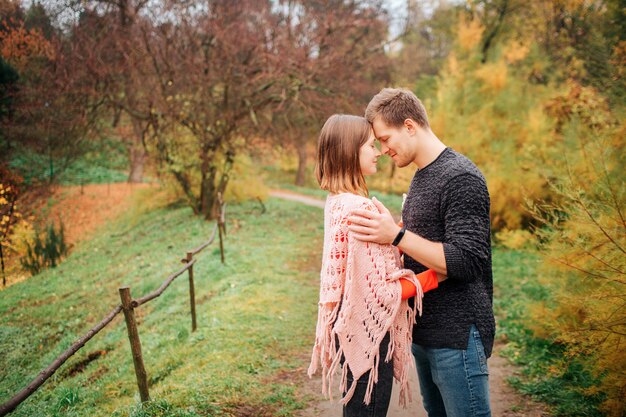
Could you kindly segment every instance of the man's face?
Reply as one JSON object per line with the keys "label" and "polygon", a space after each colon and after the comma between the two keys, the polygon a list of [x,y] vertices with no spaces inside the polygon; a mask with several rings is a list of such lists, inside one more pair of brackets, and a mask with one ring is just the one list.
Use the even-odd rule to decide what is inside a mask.
{"label": "man's face", "polygon": [[380,150],[383,154],[389,155],[397,166],[401,168],[407,166],[416,159],[415,151],[413,146],[415,139],[411,136],[407,127],[402,125],[400,128],[390,127],[384,122],[381,117],[375,117],[373,124],[373,130],[376,137],[379,141],[381,145]]}

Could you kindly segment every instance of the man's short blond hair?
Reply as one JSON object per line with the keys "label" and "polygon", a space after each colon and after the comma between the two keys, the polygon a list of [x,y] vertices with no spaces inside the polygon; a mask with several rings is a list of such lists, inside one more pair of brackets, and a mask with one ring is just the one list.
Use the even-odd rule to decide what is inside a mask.
{"label": "man's short blond hair", "polygon": [[392,88],[385,88],[372,98],[367,107],[365,113],[365,117],[371,125],[377,117],[380,117],[388,126],[398,128],[402,126],[405,120],[409,118],[413,120],[422,128],[430,128],[426,111],[422,103],[412,91],[406,89]]}

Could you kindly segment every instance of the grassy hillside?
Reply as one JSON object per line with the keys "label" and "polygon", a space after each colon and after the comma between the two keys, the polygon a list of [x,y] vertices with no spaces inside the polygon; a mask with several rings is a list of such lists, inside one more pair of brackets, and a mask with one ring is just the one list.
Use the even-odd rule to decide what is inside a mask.
{"label": "grassy hillside", "polygon": [[[284,376],[290,373],[302,374],[303,352],[308,352],[312,341],[316,312],[318,261],[322,235],[322,211],[295,203],[269,200],[266,214],[254,203],[228,207],[227,266],[220,265],[218,245],[212,245],[200,255],[195,268],[198,330],[191,334],[186,275],[176,280],[161,297],[138,309],[139,328],[153,403],[148,410],[137,409],[138,397],[132,361],[123,318],[119,316],[60,369],[47,383],[12,414],[16,416],[116,416],[165,415],[170,416],[289,415],[293,409],[304,407],[305,399]],[[0,294],[0,403],[29,382],[61,352],[119,303],[118,286],[130,285],[133,296],[138,297],[157,288],[168,274],[178,269],[184,253],[207,239],[214,225],[195,218],[187,207],[172,207],[141,214],[128,214],[124,219],[106,227],[92,240],[81,245],[60,267],[13,286]]]}
{"label": "grassy hillside", "polygon": [[[310,397],[301,387],[314,333],[320,255],[323,233],[322,210],[291,202],[269,199],[266,214],[256,202],[228,207],[227,266],[221,266],[217,243],[201,253],[195,271],[199,330],[191,334],[186,274],[177,279],[161,297],[138,309],[139,328],[153,402],[143,410],[140,406],[125,325],[121,315],[64,365],[44,386],[14,412],[13,416],[289,416],[320,396]],[[0,292],[0,403],[25,386],[61,352],[119,303],[118,287],[129,284],[135,298],[156,289],[168,274],[178,269],[184,253],[207,239],[214,225],[194,217],[188,207],[174,206],[148,211],[133,211],[96,233],[95,238],[81,244],[62,265]],[[572,368],[558,377],[544,378],[558,362],[558,353],[544,341],[533,338],[528,326],[528,311],[533,301],[550,296],[535,280],[537,257],[529,253],[494,249],[494,306],[498,320],[498,338],[507,345],[504,352],[511,360],[525,367],[522,375],[512,380],[517,388],[553,405],[554,415],[596,415],[595,400],[576,392],[584,374]],[[391,206],[400,204],[398,196],[383,202]]]}

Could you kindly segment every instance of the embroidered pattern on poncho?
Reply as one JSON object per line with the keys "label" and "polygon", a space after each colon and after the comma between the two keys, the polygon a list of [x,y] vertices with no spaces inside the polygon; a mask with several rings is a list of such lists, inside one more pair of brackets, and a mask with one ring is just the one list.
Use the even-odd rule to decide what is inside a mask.
{"label": "embroidered pattern on poncho", "polygon": [[[324,243],[320,281],[320,297],[315,342],[308,374],[312,376],[321,365],[322,373],[322,393],[332,400],[332,388],[333,378],[338,369],[342,368],[339,390],[346,393],[340,403],[345,404],[352,398],[359,378],[370,371],[364,402],[369,405],[374,384],[378,381],[377,369],[380,360],[379,349],[383,337],[389,332],[391,340],[385,362],[393,359],[394,377],[400,384],[400,405],[405,406],[411,399],[407,374],[414,366],[410,350],[412,330],[417,310],[421,314],[422,289],[411,270],[401,269],[398,249],[392,246],[365,242],[354,239],[348,229],[347,218],[353,210],[360,208],[379,212],[370,199],[348,193],[329,195],[326,201]],[[415,307],[411,308],[406,300],[401,300],[400,278],[408,279],[416,285],[417,293]],[[349,368],[354,378],[352,385],[347,388],[347,372]],[[345,359],[341,365],[342,355]]]}

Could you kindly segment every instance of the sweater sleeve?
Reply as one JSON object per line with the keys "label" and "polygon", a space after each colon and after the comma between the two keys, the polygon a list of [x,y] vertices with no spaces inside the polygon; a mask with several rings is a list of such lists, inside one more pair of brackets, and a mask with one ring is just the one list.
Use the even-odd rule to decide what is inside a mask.
{"label": "sweater sleeve", "polygon": [[450,279],[465,281],[472,281],[482,276],[483,272],[488,265],[490,245],[490,239],[489,196],[486,184],[483,179],[471,174],[462,174],[451,179],[446,185],[442,194],[441,207],[444,219],[445,231],[443,245],[448,277]]}

